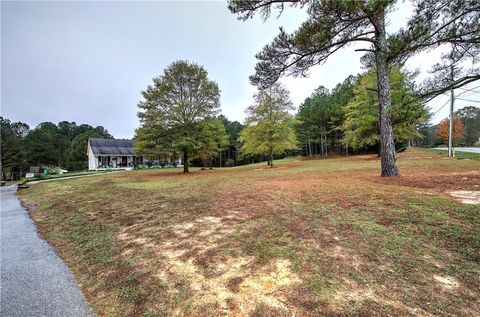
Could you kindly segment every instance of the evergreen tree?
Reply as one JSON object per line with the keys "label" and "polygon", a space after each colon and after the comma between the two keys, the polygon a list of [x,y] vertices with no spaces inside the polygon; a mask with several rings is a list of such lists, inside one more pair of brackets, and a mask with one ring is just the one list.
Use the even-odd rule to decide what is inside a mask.
{"label": "evergreen tree", "polygon": [[[362,77],[353,90],[354,96],[345,108],[345,120],[342,126],[344,133],[343,142],[355,149],[357,149],[379,144],[380,140],[379,115],[377,106],[378,102],[376,91],[377,90],[375,69],[371,69]],[[426,123],[429,118],[428,112],[420,98],[415,95],[413,91],[413,83],[402,73],[398,67],[392,66],[389,71],[389,78],[392,88],[391,99],[392,101],[391,112],[395,143],[399,144],[422,138],[422,136],[417,129],[418,125]]]}
{"label": "evergreen tree", "polygon": [[231,121],[223,115],[217,116],[224,124],[229,140],[229,144],[226,150],[219,153],[219,166],[236,166],[238,163],[238,154],[240,147],[238,141],[239,133],[243,130],[244,126],[240,122],[236,121]]}
{"label": "evergreen tree", "polygon": [[87,153],[88,141],[89,138],[106,138],[108,139],[112,137],[107,130],[100,126],[99,126],[76,136],[73,139],[66,154],[66,167],[70,170],[82,170],[88,168],[88,157]]}
{"label": "evergreen tree", "polygon": [[65,144],[66,140],[60,134],[58,128],[54,123],[48,122],[42,122],[27,134],[26,140],[28,151],[29,161],[35,165],[52,165],[61,166],[63,156],[61,150],[66,148]]}
{"label": "evergreen tree", "polygon": [[229,143],[229,138],[226,132],[225,127],[223,123],[220,119],[216,119],[206,118],[201,123],[199,127],[199,145],[197,151],[197,157],[202,161],[204,168],[211,167],[211,164],[214,157],[216,155],[227,147]]}
{"label": "evergreen tree", "polygon": [[11,175],[11,173],[16,173],[20,174],[27,170],[28,166],[28,161],[27,148],[25,144],[25,139],[29,131],[29,127],[27,124],[20,122],[15,122],[13,123],[8,119],[0,117],[0,146],[1,154],[0,177],[6,174]]}

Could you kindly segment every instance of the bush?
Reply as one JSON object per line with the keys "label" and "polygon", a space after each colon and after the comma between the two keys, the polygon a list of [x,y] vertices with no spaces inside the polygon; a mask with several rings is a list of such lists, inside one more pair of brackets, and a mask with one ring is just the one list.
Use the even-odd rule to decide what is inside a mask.
{"label": "bush", "polygon": [[61,168],[60,167],[52,166],[48,166],[46,169],[48,173],[48,175],[55,175],[60,174],[61,170]]}

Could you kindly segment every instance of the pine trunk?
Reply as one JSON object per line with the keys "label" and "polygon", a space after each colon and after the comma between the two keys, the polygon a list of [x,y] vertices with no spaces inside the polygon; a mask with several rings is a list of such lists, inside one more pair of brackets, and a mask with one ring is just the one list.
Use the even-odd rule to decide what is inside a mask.
{"label": "pine trunk", "polygon": [[381,168],[381,177],[387,177],[398,176],[399,174],[396,163],[394,139],[393,138],[393,132],[390,109],[391,107],[390,82],[389,78],[387,60],[387,46],[385,24],[385,19],[384,14],[377,19],[377,27],[376,34],[378,46],[376,52],[377,80],[379,105],[378,107],[380,123],[380,146]]}
{"label": "pine trunk", "polygon": [[324,136],[325,151],[325,155],[327,158],[328,154],[328,144],[327,135]]}
{"label": "pine trunk", "polygon": [[184,167],[183,171],[184,173],[188,173],[189,172],[188,161],[188,151],[186,150],[184,150],[183,155],[183,163]]}

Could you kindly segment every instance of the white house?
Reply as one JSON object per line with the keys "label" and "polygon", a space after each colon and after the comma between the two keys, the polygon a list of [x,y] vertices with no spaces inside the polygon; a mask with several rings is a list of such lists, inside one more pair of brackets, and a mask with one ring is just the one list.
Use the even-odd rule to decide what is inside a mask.
{"label": "white house", "polygon": [[93,138],[89,138],[87,147],[88,165],[89,170],[114,169],[131,169],[137,166],[158,166],[167,163],[174,162],[179,165],[181,164],[181,160],[173,159],[166,160],[152,159],[152,157],[137,155],[135,153],[133,140],[109,139]]}
{"label": "white house", "polygon": [[[130,140],[106,139],[94,138],[89,138],[87,150],[88,158],[88,164],[89,170],[93,170],[111,168],[117,169],[120,168],[124,169],[133,168],[137,160],[134,150],[134,142]],[[144,157],[140,157],[141,162]]]}

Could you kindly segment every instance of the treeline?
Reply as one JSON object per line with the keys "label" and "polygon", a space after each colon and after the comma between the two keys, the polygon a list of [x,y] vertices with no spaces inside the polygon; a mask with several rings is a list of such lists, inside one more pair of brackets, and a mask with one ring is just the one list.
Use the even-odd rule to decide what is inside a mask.
{"label": "treeline", "polygon": [[63,121],[56,124],[49,122],[45,122],[41,123],[32,129],[25,123],[19,122],[12,122],[8,119],[0,117],[1,133],[1,167],[4,178],[19,178],[27,172],[30,166],[57,166],[71,170],[82,170],[87,168],[87,157],[86,153],[88,138],[93,137],[112,138],[108,131],[102,126],[93,127],[87,124],[78,125],[74,122]]}
{"label": "treeline", "polygon": [[[330,91],[321,85],[302,103],[294,116],[288,114],[292,109],[288,91],[280,85],[273,85],[270,89],[259,92],[254,98],[254,104],[246,109],[247,117],[244,125],[237,122],[232,122],[223,116],[219,117],[225,125],[229,139],[228,149],[217,155],[213,161],[213,166],[230,166],[262,161],[266,161],[270,164],[273,157],[280,158],[286,155],[327,156],[331,154],[344,155],[359,153],[379,153],[380,136],[377,89],[375,68],[372,68],[365,73],[349,77]],[[392,65],[389,70],[391,86],[391,113],[395,147],[399,151],[409,146],[434,147],[447,143],[448,117],[436,126],[429,123],[431,115],[424,101],[414,93],[414,75],[402,71],[399,67]],[[479,146],[480,130],[480,109],[472,106],[457,110],[454,114],[454,145]],[[232,130],[232,123],[236,128]]]}
{"label": "treeline", "polygon": [[[341,154],[346,154],[354,152],[377,152],[379,148],[380,136],[378,103],[375,68],[373,68],[363,74],[349,77],[339,84],[331,92],[321,86],[300,106],[296,117],[299,122],[296,127],[297,136],[301,147],[302,154],[306,156],[327,155],[332,151]],[[402,72],[398,67],[392,66],[389,70],[389,74],[391,86],[391,113],[395,146],[398,149],[405,147],[414,141],[421,140],[423,137],[419,131],[420,127],[428,122],[429,118],[428,110],[420,98],[416,97],[413,92],[413,76]]]}
{"label": "treeline", "polygon": [[[139,117],[141,125],[136,132],[136,147],[138,152],[145,155],[155,155],[159,157],[181,156],[184,163],[184,171],[188,172],[188,165],[208,167],[219,166],[233,166],[262,161],[267,161],[272,167],[274,159],[290,155],[316,156],[320,155],[327,156],[333,152],[339,155],[347,155],[353,153],[379,153],[381,132],[376,68],[372,67],[362,74],[350,76],[330,91],[321,85],[300,106],[295,114],[288,90],[281,83],[276,83],[254,95],[253,102],[246,110],[245,124],[230,120],[223,116],[218,116],[220,92],[216,83],[208,78],[206,70],[202,66],[186,61],[176,61],[164,70],[164,74],[153,79],[153,83],[143,93],[144,99],[139,102]],[[423,146],[436,146],[441,142],[433,131],[438,129],[429,125],[430,114],[423,99],[414,92],[414,75],[403,71],[394,63],[388,67],[391,103],[389,107],[395,149],[400,150],[412,145]],[[473,109],[456,111],[468,127],[464,139],[472,143],[477,139]]]}
{"label": "treeline", "polygon": [[[274,159],[290,155],[314,156],[335,154],[344,155],[361,152],[378,153],[380,141],[379,115],[375,67],[364,73],[349,77],[330,91],[321,86],[301,104],[295,114],[287,89],[278,83],[265,90],[260,90],[254,97],[252,105],[247,108],[245,124],[230,120],[219,113],[219,90],[216,83],[208,79],[206,71],[202,66],[186,61],[176,61],[165,70],[165,74],[154,79],[154,83],[143,92],[144,99],[139,104],[141,125],[136,131],[135,136],[137,153],[158,158],[183,157],[185,172],[189,165],[207,167],[228,167],[264,161],[272,165]],[[2,173],[7,178],[14,174],[18,177],[26,172],[30,166],[51,165],[73,170],[87,169],[87,143],[89,137],[113,138],[105,128],[65,121],[58,123],[44,122],[32,129],[25,123],[15,122],[1,117],[1,155]],[[429,125],[430,114],[422,99],[413,93],[413,75],[401,71],[399,67],[393,65],[388,69],[391,88],[391,116],[395,146],[397,150],[411,145],[428,147],[437,146],[446,142],[447,120],[436,126]],[[480,108],[466,107],[455,112],[454,144],[470,146],[477,144],[480,137]]]}
{"label": "treeline", "polygon": [[[220,110],[220,91],[216,82],[208,78],[208,73],[203,66],[184,60],[174,62],[165,68],[163,74],[154,78],[152,83],[142,93],[143,98],[138,104],[140,125],[135,134],[135,145],[137,154],[160,158],[181,157],[184,164],[184,172],[188,172],[189,165],[200,166],[207,168],[218,166],[235,166],[264,160],[270,152],[263,138],[272,131],[272,124],[263,125],[248,137],[244,133],[253,132],[250,126],[253,120],[247,120],[247,124],[243,125],[236,121],[231,121],[219,114]],[[256,135],[260,142],[255,146],[249,146],[252,137]],[[265,94],[261,94],[262,100],[257,100],[257,104],[262,105],[269,97]],[[250,116],[257,112],[252,107]],[[274,150],[279,150],[277,145]]]}
{"label": "treeline", "polygon": [[[349,77],[339,84],[330,92],[325,87],[320,87],[309,97],[300,106],[296,116],[298,123],[296,127],[297,137],[299,141],[302,155],[306,156],[325,155],[332,151],[342,155],[355,152],[377,152],[379,148],[379,127],[378,102],[375,83],[376,78],[375,70],[371,69],[367,73]],[[448,117],[436,125],[429,124],[430,114],[422,99],[413,94],[413,75],[402,72],[398,67],[392,66],[390,70],[391,96],[392,100],[391,112],[395,146],[398,150],[408,146],[433,147],[448,143]],[[469,106],[458,110],[454,114],[454,146],[473,146],[479,144],[480,132],[480,108]]]}

